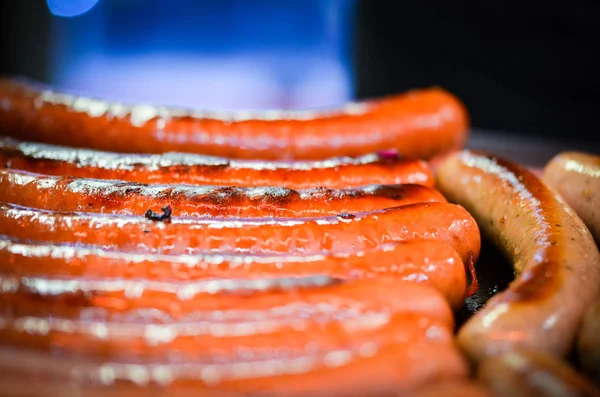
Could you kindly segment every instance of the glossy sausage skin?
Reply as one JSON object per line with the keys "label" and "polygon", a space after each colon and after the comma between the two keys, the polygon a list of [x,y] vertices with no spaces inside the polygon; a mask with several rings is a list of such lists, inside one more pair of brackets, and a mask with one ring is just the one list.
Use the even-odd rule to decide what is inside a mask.
{"label": "glossy sausage skin", "polygon": [[512,352],[502,356],[489,358],[482,363],[478,371],[478,378],[488,386],[496,397],[528,397],[532,396],[555,397],[600,397],[600,390],[596,389],[592,383],[583,377],[566,363],[553,356],[539,352]]}
{"label": "glossy sausage skin", "polygon": [[426,159],[440,153],[459,148],[467,140],[468,118],[465,108],[454,96],[443,90],[435,88],[411,91],[407,93],[367,102],[348,104],[338,109],[318,111],[267,111],[261,114],[238,113],[220,114],[143,105],[127,106],[84,97],[53,92],[50,88],[20,80],[0,79],[0,135],[40,142],[120,152],[159,153],[174,151],[239,158],[272,160],[277,159],[321,159],[338,156],[356,156],[387,149],[397,149],[400,154]]}
{"label": "glossy sausage skin", "polygon": [[[144,301],[148,299],[145,292],[128,298],[127,306],[116,305],[114,300],[100,299],[106,291],[91,288],[86,292],[87,298],[72,295],[66,304],[67,292],[34,291],[35,296],[27,295],[33,288],[19,290],[13,298],[3,299],[1,304],[3,311],[0,343],[11,346],[28,347],[46,351],[53,349],[70,353],[97,356],[110,360],[168,361],[170,356],[177,356],[173,361],[243,361],[245,357],[278,359],[290,355],[331,350],[344,345],[361,345],[369,342],[378,344],[415,339],[415,343],[422,342],[425,330],[430,329],[430,340],[452,342],[451,330],[453,322],[447,304],[429,289],[413,288],[414,284],[399,281],[396,285],[402,291],[392,295],[396,299],[403,299],[406,303],[399,305],[382,305],[379,298],[359,301],[357,295],[369,290],[342,285],[335,287],[320,284],[318,288],[303,288],[315,295],[307,298],[301,288],[286,294],[273,292],[263,293],[247,290],[236,295],[235,290],[221,293],[229,295],[225,303],[218,304],[218,310],[206,310],[207,305],[216,306],[209,300],[220,300],[221,296],[204,291],[198,293],[196,297],[172,299],[172,306],[145,307]],[[419,298],[433,306],[427,307],[412,302]],[[360,281],[357,285],[381,285],[381,283],[367,283]],[[233,283],[237,280],[223,279],[219,282]],[[101,332],[96,332],[99,324],[105,325]],[[309,340],[316,346],[305,346]],[[258,306],[249,299],[261,302]],[[185,310],[178,313],[177,306]],[[281,302],[273,302],[277,296]],[[36,327],[44,332],[35,332]],[[35,299],[39,305],[32,304]]]}
{"label": "glossy sausage skin", "polygon": [[516,278],[507,290],[495,296],[463,326],[458,335],[459,342],[471,358],[477,360],[507,351],[526,350],[539,350],[558,355],[565,355],[571,348],[585,311],[598,297],[600,290],[600,255],[591,235],[583,223],[571,209],[536,177],[523,167],[486,154],[464,151],[449,158],[438,170],[439,187],[449,200],[463,205],[476,219],[483,232],[507,257],[514,265]]}
{"label": "glossy sausage skin", "polygon": [[595,238],[597,243],[600,243],[600,156],[576,152],[566,152],[558,155],[551,160],[543,171],[543,181],[560,194],[582,219]]}
{"label": "glossy sausage skin", "polygon": [[0,137],[0,167],[48,175],[122,180],[132,182],[147,183],[236,186],[241,187],[278,186],[296,189],[323,187],[334,189],[349,188],[375,184],[416,184],[433,187],[434,180],[430,167],[423,160],[413,160],[393,154],[369,154],[354,158],[346,157],[331,158],[320,161],[295,161],[291,162],[246,160],[238,160],[181,153],[151,154],[129,154],[97,151],[19,141]]}
{"label": "glossy sausage skin", "polygon": [[586,374],[600,386],[600,300],[590,307],[584,318],[580,331],[578,341],[578,354],[581,365]]}
{"label": "glossy sausage skin", "polygon": [[290,218],[333,215],[368,211],[422,202],[444,202],[445,198],[435,189],[417,185],[373,185],[352,189],[335,189],[317,188],[299,191],[277,187],[240,188],[225,186],[149,185],[129,182],[80,178],[46,176],[11,170],[0,170],[0,201],[35,208],[51,210],[143,215],[149,209],[159,212],[162,207],[171,206],[173,216],[214,217],[240,217],[244,218],[265,217]]}
{"label": "glossy sausage skin", "polygon": [[115,252],[89,247],[62,245],[52,245],[10,240],[3,237],[0,241],[0,273],[8,277],[45,277],[61,279],[84,277],[92,279],[105,279],[117,278],[121,280],[131,279],[166,282],[191,281],[215,278],[289,277],[322,274],[341,279],[368,278],[382,275],[393,276],[418,283],[423,283],[433,286],[445,296],[453,308],[460,308],[464,302],[466,286],[466,272],[461,259],[451,246],[438,241],[420,241],[390,244],[366,251],[354,251],[345,253],[304,256],[289,254],[266,256],[209,254],[193,256],[172,256],[152,254],[136,254]]}
{"label": "glossy sausage skin", "polygon": [[326,250],[343,251],[372,248],[384,243],[421,240],[434,240],[446,242],[454,248],[466,264],[471,251],[476,259],[479,254],[481,242],[477,225],[473,219],[462,207],[447,203],[423,203],[360,214],[330,218],[283,221],[269,219],[253,222],[187,218],[173,218],[168,222],[154,222],[138,216],[114,216],[95,214],[56,213],[10,206],[0,206],[0,234],[35,241],[93,244],[107,248],[143,252],[182,254],[200,253],[209,250],[220,252],[243,251],[254,253],[269,252],[289,252],[320,253]]}
{"label": "glossy sausage skin", "polygon": [[[23,383],[16,383],[26,374],[37,373],[37,379],[51,379],[50,385],[71,381],[83,394],[97,387],[109,395],[155,395],[192,395],[187,393],[217,392],[248,395],[253,393],[269,396],[357,396],[366,394],[383,395],[388,394],[405,395],[429,382],[465,378],[468,371],[452,340],[452,313],[443,298],[434,290],[424,286],[385,278],[344,283],[309,282],[302,278],[275,289],[256,282],[255,289],[230,285],[215,295],[212,288],[195,300],[196,310],[192,319],[176,319],[172,316],[150,317],[142,311],[136,316],[116,317],[117,309],[110,309],[112,316],[86,314],[82,301],[71,301],[72,313],[55,312],[42,324],[31,320],[36,311],[30,312],[29,333],[19,330],[17,318],[5,318],[3,333],[14,340],[30,341],[29,351],[20,351],[10,365],[0,364],[0,385],[8,384],[35,397],[37,391]],[[177,349],[188,347],[184,340],[190,337],[204,348],[193,355]],[[72,361],[72,349],[83,349],[86,354]],[[50,348],[61,355],[37,354]],[[48,291],[40,296],[43,301],[53,298]],[[0,349],[0,357],[6,357],[7,349]],[[208,328],[202,319],[213,319]],[[170,353],[169,362],[161,355]],[[221,280],[222,286],[232,281]]]}

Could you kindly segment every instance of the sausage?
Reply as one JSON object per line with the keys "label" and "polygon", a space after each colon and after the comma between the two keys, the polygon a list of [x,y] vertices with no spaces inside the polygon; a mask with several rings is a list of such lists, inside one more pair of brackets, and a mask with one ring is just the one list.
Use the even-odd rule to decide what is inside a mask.
{"label": "sausage", "polygon": [[186,282],[193,287],[193,280],[216,278],[244,278],[273,276],[288,277],[316,274],[323,274],[340,279],[369,278],[381,275],[391,275],[410,281],[429,284],[442,293],[454,308],[459,308],[464,303],[466,284],[466,273],[461,259],[451,246],[439,241],[419,241],[384,245],[374,249],[334,254],[330,253],[308,256],[289,254],[266,256],[209,254],[193,256],[188,255],[172,256],[149,254],[143,255],[108,251],[95,248],[67,245],[52,245],[12,240],[0,237],[0,273],[8,277],[44,277],[63,280],[84,277],[92,279],[106,279],[160,281],[163,288],[171,282],[171,290],[176,290],[174,282]]}
{"label": "sausage", "polygon": [[576,333],[585,311],[598,298],[600,287],[600,255],[591,235],[581,220],[559,197],[525,168],[494,156],[470,151],[464,151],[451,156],[438,170],[438,185],[450,201],[460,203],[475,217],[482,231],[504,254],[514,265],[516,278],[507,290],[495,296],[460,329],[458,341],[470,357],[477,361],[489,355],[519,350],[539,350],[558,355],[565,355],[572,346]]}
{"label": "sausage", "polygon": [[400,154],[426,159],[440,153],[461,147],[466,142],[469,120],[463,104],[451,94],[439,88],[415,90],[403,94],[365,102],[347,104],[339,109],[278,111],[273,110],[254,114],[246,112],[224,114],[152,106],[140,104],[132,106],[51,91],[48,87],[22,80],[5,79],[0,81],[0,135],[40,142],[119,152],[158,153],[173,151],[237,158],[272,160],[285,159],[313,160],[339,156],[357,156],[385,149],[397,149]]}
{"label": "sausage", "polygon": [[[68,357],[55,357],[27,350],[0,349],[0,383],[5,397],[63,395],[131,397],[154,396],[167,397],[190,397],[194,396],[225,397],[256,395],[271,397],[360,397],[368,395],[412,396],[413,389],[433,380],[465,376],[464,364],[453,346],[446,344],[411,344],[407,342],[381,346],[374,357],[360,357],[361,348],[353,349],[352,354],[343,349],[320,356],[303,356],[298,358],[221,364],[203,363],[164,364],[101,362],[97,360],[78,360]],[[367,355],[372,345],[368,344],[361,350]]]}
{"label": "sausage", "polygon": [[492,397],[491,393],[478,383],[461,380],[460,381],[454,380],[439,382],[424,387],[416,391],[413,395],[413,397]]}
{"label": "sausage", "polygon": [[[212,323],[187,320],[194,337],[195,356],[183,351],[177,360],[167,362],[158,352],[168,353],[166,347],[184,341],[186,334],[166,334],[169,327],[184,331],[185,319],[162,323],[143,315],[109,320],[101,315],[92,318],[77,310],[78,302],[70,304],[75,308],[70,327],[56,327],[58,316],[46,317],[44,326],[30,324],[28,333],[9,325],[17,335],[34,342],[46,339],[55,351],[67,353],[69,347],[88,350],[79,354],[48,355],[44,345],[29,345],[29,352],[21,350],[11,365],[0,364],[0,385],[7,379],[21,379],[26,362],[33,363],[26,372],[60,381],[72,380],[77,375],[76,384],[83,389],[101,386],[106,394],[126,390],[135,394],[150,391],[172,395],[182,391],[220,391],[224,393],[301,396],[305,395],[336,396],[395,393],[404,395],[431,381],[467,377],[467,366],[452,342],[452,313],[441,295],[429,287],[385,278],[344,283],[301,279],[291,282],[280,279],[267,289],[261,280],[255,283],[258,289],[231,285],[231,281],[223,280],[219,285],[229,287],[214,294],[210,292],[195,300],[197,320],[215,318]],[[121,348],[95,353],[94,347]],[[134,332],[113,334],[120,327]],[[6,357],[6,349],[1,349],[0,357]],[[57,362],[48,366],[49,357]],[[60,332],[72,335],[59,338]],[[134,341],[145,338],[145,344]],[[272,326],[259,325],[265,321]],[[154,354],[147,358],[143,352]],[[177,357],[174,350],[169,357]],[[6,327],[1,331],[10,334]],[[140,383],[140,373],[145,375]]]}
{"label": "sausage", "polygon": [[566,363],[559,360],[555,357],[541,352],[512,352],[501,356],[488,358],[479,367],[478,376],[493,392],[496,397],[527,397],[531,396],[548,397],[600,397],[600,392],[591,382],[580,375]]}
{"label": "sausage", "polygon": [[374,184],[416,184],[433,187],[434,179],[429,165],[421,160],[414,160],[394,154],[369,154],[354,158],[346,157],[329,158],[321,161],[297,161],[293,162],[246,160],[239,160],[180,153],[169,153],[152,155],[113,153],[19,141],[7,138],[0,138],[0,167],[48,175],[80,177],[99,179],[115,179],[133,182],[146,183],[237,186],[242,187],[277,186],[293,189],[305,189],[315,187],[324,187],[332,189],[350,188]]}
{"label": "sausage", "polygon": [[334,189],[318,188],[298,191],[279,187],[240,188],[227,186],[149,185],[128,182],[65,177],[44,176],[11,170],[0,170],[0,201],[24,206],[49,210],[131,214],[143,214],[149,209],[157,210],[170,205],[173,216],[214,217],[270,217],[289,218],[334,215],[345,213],[361,212],[421,202],[445,202],[445,198],[434,189],[418,185],[371,185],[354,189]]}
{"label": "sausage", "polygon": [[588,311],[583,321],[578,338],[578,353],[580,362],[583,369],[588,376],[600,386],[600,302],[596,302]]}
{"label": "sausage", "polygon": [[545,183],[560,194],[582,219],[598,243],[600,243],[600,156],[597,156],[579,152],[564,152],[553,158],[544,169],[542,178]]}
{"label": "sausage", "polygon": [[[71,298],[69,303],[57,304],[60,299],[57,291],[36,291],[34,296],[27,296],[25,290],[17,293],[23,300],[3,300],[3,310],[10,313],[2,317],[3,327],[0,334],[4,343],[44,350],[56,349],[71,353],[102,356],[107,359],[131,360],[135,359],[156,360],[168,360],[170,354],[176,354],[179,360],[205,360],[218,355],[224,360],[238,360],[241,348],[251,349],[255,359],[270,353],[276,356],[285,348],[292,354],[303,352],[307,340],[317,344],[312,350],[335,349],[338,345],[379,343],[385,338],[388,342],[414,339],[422,341],[426,330],[433,336],[438,329],[450,331],[452,327],[452,317],[445,302],[439,302],[439,294],[428,294],[429,289],[405,288],[402,294],[394,293],[394,298],[403,298],[406,302],[399,311],[392,305],[382,305],[378,298],[358,304],[355,296],[365,288],[343,286],[335,287],[318,284],[323,290],[314,290],[315,298],[305,298],[302,290],[293,293],[292,299],[281,293],[271,293],[268,301],[259,293],[246,290],[243,295],[231,298],[216,311],[202,310],[208,302],[197,303],[192,300],[219,300],[221,296],[199,292],[196,297],[179,298],[190,302],[176,303],[177,298],[172,298],[172,304],[185,308],[179,315],[173,307],[152,307],[152,327],[139,313],[150,310],[144,306],[145,293],[130,297],[125,306],[109,305],[108,300]],[[442,333],[428,339],[451,342],[451,332]],[[255,298],[264,302],[258,310],[244,302]],[[409,303],[419,297],[433,306],[427,308]],[[88,294],[94,296],[103,294],[101,290],[88,290]],[[98,314],[90,321],[89,306]],[[31,303],[35,298],[46,311]],[[102,332],[97,333],[98,323],[105,325]],[[397,287],[402,288],[409,283],[397,282]],[[360,283],[356,285],[379,285],[382,283]],[[281,303],[274,302],[275,297],[282,299]],[[237,280],[224,280],[230,284]],[[235,290],[223,293],[235,294]],[[177,320],[165,320],[178,316]],[[329,296],[331,290],[337,294]],[[235,309],[228,306],[235,303]]]}
{"label": "sausage", "polygon": [[321,253],[325,250],[334,251],[345,251],[372,248],[385,243],[420,240],[432,240],[448,242],[466,264],[472,254],[477,260],[481,244],[479,230],[475,221],[462,207],[447,203],[421,203],[355,215],[346,214],[336,217],[292,220],[226,220],[183,218],[172,218],[167,222],[152,221],[139,216],[92,214],[58,213],[6,205],[0,206],[0,234],[35,241],[93,244],[107,248],[132,251],[177,254],[191,254],[212,251],[220,252],[237,251],[256,253],[267,252],[288,252]]}

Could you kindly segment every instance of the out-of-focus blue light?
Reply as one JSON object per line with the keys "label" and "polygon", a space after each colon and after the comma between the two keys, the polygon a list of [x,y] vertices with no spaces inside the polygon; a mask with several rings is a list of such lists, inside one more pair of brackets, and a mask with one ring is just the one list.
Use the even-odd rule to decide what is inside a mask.
{"label": "out-of-focus blue light", "polygon": [[63,90],[128,102],[147,102],[168,105],[215,109],[305,108],[334,105],[352,98],[351,30],[354,0],[101,0],[92,10],[77,18],[52,18],[51,83]]}
{"label": "out-of-focus blue light", "polygon": [[47,4],[49,9],[53,15],[61,17],[73,17],[81,15],[89,11],[97,4],[99,0],[47,0]]}

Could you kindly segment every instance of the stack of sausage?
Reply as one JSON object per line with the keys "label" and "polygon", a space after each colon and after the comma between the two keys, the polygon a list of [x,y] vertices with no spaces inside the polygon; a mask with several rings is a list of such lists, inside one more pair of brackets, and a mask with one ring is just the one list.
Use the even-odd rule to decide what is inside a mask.
{"label": "stack of sausage", "polygon": [[[565,203],[527,170],[492,156],[468,151],[445,155],[464,145],[468,121],[464,108],[452,95],[437,89],[415,91],[377,101],[349,104],[338,110],[221,114],[112,103],[55,92],[29,82],[3,79],[0,83],[0,268],[0,385],[6,396],[62,395],[277,396],[486,396],[489,391],[470,381],[467,357],[479,365],[480,378],[499,395],[518,389],[530,392],[537,387],[523,368],[556,374],[554,357],[567,354],[584,313],[598,295],[600,282],[599,254],[587,228]],[[467,287],[467,274],[479,255],[480,237],[477,222],[514,263],[518,279],[462,327],[455,345],[453,313],[475,286]],[[562,390],[594,392],[592,387],[568,371],[560,376]],[[438,187],[455,205],[434,188],[434,176],[427,161],[436,157]],[[539,359],[537,352],[553,354]]]}
{"label": "stack of sausage", "polygon": [[[5,81],[0,84],[0,130],[5,137],[0,144],[0,286],[2,313],[0,324],[0,381],[4,395],[155,395],[368,396],[409,394],[428,385],[482,393],[477,386],[465,384],[469,370],[453,339],[453,309],[461,306],[467,292],[465,264],[479,255],[480,237],[476,222],[462,207],[449,203],[435,188],[429,164],[393,153],[361,154],[368,151],[390,147],[425,157],[463,144],[467,121],[461,105],[446,92],[430,90],[312,115],[308,113],[263,114],[262,120],[239,114],[225,121],[209,116],[141,106],[129,107],[48,92],[20,82]],[[150,154],[118,154],[97,149]],[[47,143],[79,146],[87,149],[54,146]],[[170,152],[199,152],[203,156]]]}

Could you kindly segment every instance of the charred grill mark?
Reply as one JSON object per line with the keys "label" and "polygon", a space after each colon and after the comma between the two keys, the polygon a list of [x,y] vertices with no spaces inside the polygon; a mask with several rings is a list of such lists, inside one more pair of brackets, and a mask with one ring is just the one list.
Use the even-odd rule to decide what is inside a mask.
{"label": "charred grill mark", "polygon": [[147,210],[145,214],[144,214],[147,219],[154,221],[161,221],[163,222],[170,221],[172,212],[172,208],[170,206],[166,206],[161,208],[161,209],[163,213],[159,214],[154,212],[150,209]]}

